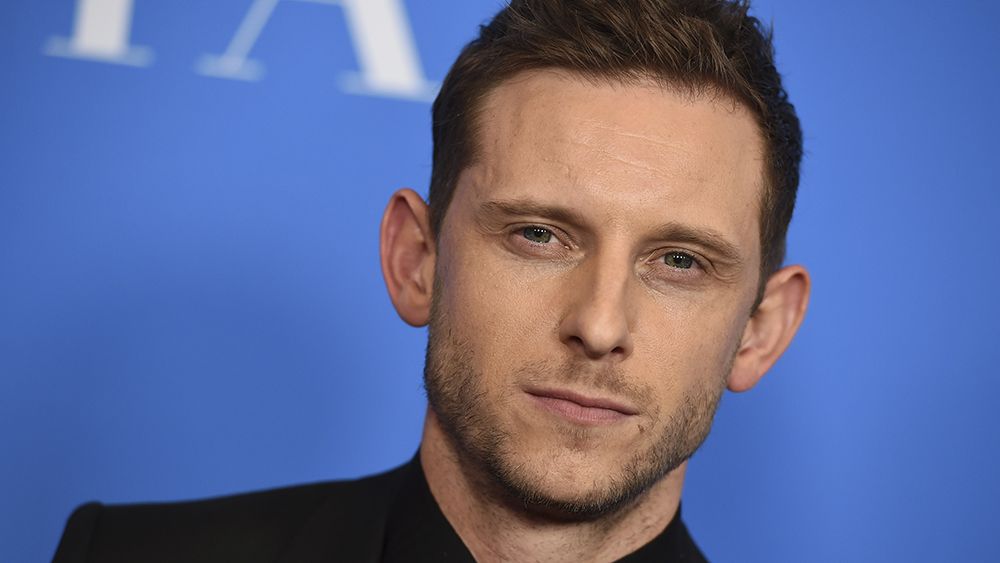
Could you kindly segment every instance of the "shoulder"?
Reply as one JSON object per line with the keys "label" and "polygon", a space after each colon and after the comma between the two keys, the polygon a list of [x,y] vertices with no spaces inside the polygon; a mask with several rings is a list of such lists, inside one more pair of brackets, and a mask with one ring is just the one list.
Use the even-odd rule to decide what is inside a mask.
{"label": "shoulder", "polygon": [[355,521],[360,516],[373,527],[383,520],[401,476],[402,468],[357,480],[316,483],[194,501],[119,505],[108,505],[92,502],[77,508],[69,519],[53,563],[133,561],[275,561],[306,530],[317,525],[316,519],[321,517],[327,530],[337,530],[337,523]]}

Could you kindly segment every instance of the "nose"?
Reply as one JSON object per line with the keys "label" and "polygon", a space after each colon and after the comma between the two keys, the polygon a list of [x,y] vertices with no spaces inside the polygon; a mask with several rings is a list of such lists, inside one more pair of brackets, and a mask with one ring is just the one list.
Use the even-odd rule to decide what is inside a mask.
{"label": "nose", "polygon": [[631,355],[633,349],[631,320],[632,314],[629,298],[631,271],[628,265],[594,261],[588,266],[581,265],[568,282],[565,294],[569,299],[567,308],[559,328],[560,340],[575,351],[593,360],[604,359],[622,360]]}

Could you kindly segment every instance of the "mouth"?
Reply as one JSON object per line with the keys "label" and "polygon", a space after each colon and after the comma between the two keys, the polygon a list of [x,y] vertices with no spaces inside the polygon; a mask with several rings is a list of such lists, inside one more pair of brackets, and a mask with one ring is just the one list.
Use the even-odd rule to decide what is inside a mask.
{"label": "mouth", "polygon": [[578,424],[591,425],[596,425],[617,423],[638,414],[638,409],[622,401],[608,398],[584,395],[576,392],[562,389],[533,388],[524,390],[536,405],[546,411]]}

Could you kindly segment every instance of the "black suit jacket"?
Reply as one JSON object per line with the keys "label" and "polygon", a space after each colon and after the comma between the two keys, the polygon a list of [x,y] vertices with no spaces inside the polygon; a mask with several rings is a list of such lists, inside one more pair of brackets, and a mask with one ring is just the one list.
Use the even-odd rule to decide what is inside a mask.
{"label": "black suit jacket", "polygon": [[83,505],[70,516],[53,563],[137,563],[255,562],[307,563],[324,561],[375,562],[380,558],[387,515],[398,490],[414,464],[412,462],[392,471],[358,480],[313,484],[192,502],[106,506],[96,502]]}
{"label": "black suit jacket", "polygon": [[[224,562],[256,563],[369,562],[399,562],[469,563],[474,559],[441,512],[428,487],[418,458],[412,459],[408,464],[386,473],[357,480],[321,483],[192,502],[106,506],[93,502],[80,507],[71,516],[53,562],[57,563],[169,562],[173,563]],[[622,560],[632,563],[663,562],[696,563],[706,561],[686,530],[679,513],[660,535]]]}

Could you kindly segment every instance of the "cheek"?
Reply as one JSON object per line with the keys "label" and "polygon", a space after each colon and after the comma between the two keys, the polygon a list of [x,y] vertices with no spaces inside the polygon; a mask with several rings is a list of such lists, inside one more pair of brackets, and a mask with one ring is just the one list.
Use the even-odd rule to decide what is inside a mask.
{"label": "cheek", "polygon": [[745,324],[738,315],[734,315],[735,306],[716,300],[712,303],[692,301],[667,307],[651,304],[645,308],[633,334],[635,349],[631,361],[637,371],[657,374],[651,383],[668,393],[677,393],[692,388],[721,385],[727,376]]}
{"label": "cheek", "polygon": [[495,258],[485,251],[471,248],[464,252],[453,252],[451,262],[440,269],[437,282],[441,283],[439,301],[452,329],[473,347],[477,363],[481,366],[506,366],[536,357],[543,348],[551,346],[557,324],[552,298],[554,283],[544,283]]}

